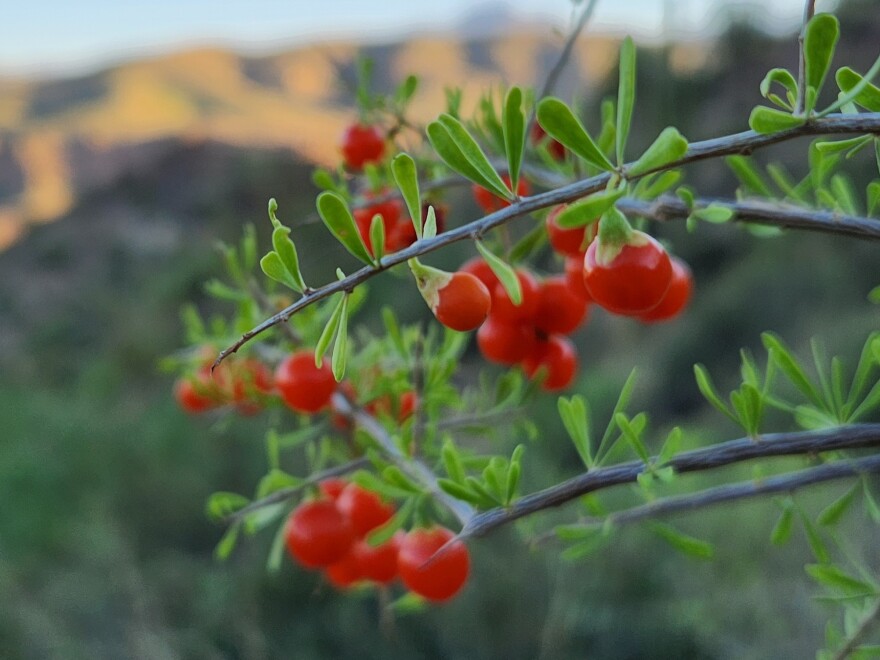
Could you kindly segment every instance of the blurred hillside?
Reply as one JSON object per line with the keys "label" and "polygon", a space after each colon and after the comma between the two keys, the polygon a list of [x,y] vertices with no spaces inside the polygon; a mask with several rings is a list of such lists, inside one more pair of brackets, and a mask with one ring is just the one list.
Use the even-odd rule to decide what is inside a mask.
{"label": "blurred hillside", "polygon": [[[374,602],[329,594],[316,576],[288,567],[270,577],[263,566],[270,539],[263,535],[243,543],[225,565],[211,558],[222,529],[206,521],[203,501],[215,489],[250,493],[266,467],[261,442],[267,420],[189,419],[173,406],[169,377],[156,372],[157,359],[181,346],[178,310],[186,300],[222,312],[203,292],[203,283],[220,270],[213,244],[238,239],[244,222],[254,222],[266,246],[266,200],[277,197],[283,219],[295,225],[305,269],[319,282],[332,278],[322,226],[298,224],[314,209],[309,160],[333,162],[336,136],[351,117],[353,58],[361,52],[375,59],[378,86],[387,90],[411,71],[424,77],[415,110],[426,121],[442,106],[444,84],[461,84],[471,104],[481,88],[501,82],[535,83],[549,69],[562,39],[539,30],[488,41],[447,37],[362,49],[347,43],[259,58],[203,50],[125,64],[80,79],[0,82],[0,285],[0,594],[0,658],[22,658],[413,658],[804,658],[821,645],[828,611],[815,602],[801,567],[812,558],[802,538],[779,550],[766,541],[779,509],[769,502],[739,505],[680,522],[683,529],[718,543],[718,561],[697,565],[638,529],[623,534],[612,549],[580,563],[559,565],[552,552],[533,553],[508,530],[475,543],[474,582],[454,604],[400,620],[390,637],[379,630]],[[598,312],[576,340],[583,349],[584,372],[578,385],[601,415],[634,364],[641,370],[634,405],[650,412],[653,429],[683,423],[700,442],[726,439],[739,432],[706,408],[693,383],[692,363],[705,362],[722,390],[734,380],[740,346],[760,354],[759,333],[770,328],[784,335],[803,356],[810,336],[824,336],[830,350],[851,359],[878,316],[864,296],[878,281],[876,245],[794,232],[766,241],[730,227],[703,227],[693,236],[680,225],[656,228],[693,267],[699,289],[684,321],[652,329]],[[773,66],[797,67],[795,39],[773,40],[747,24],[737,24],[718,41],[639,51],[639,104],[632,141],[638,149],[670,122],[693,140],[744,129],[765,71]],[[613,88],[614,40],[587,34],[561,84],[560,95],[583,97],[588,125],[601,96]],[[545,434],[529,446],[525,490],[541,487],[578,469],[551,402],[529,411]],[[847,3],[838,62],[864,69],[877,54],[880,14],[872,1]],[[405,300],[392,278],[376,278],[370,308],[392,298],[405,318],[425,317],[416,293]],[[735,184],[723,165],[712,162],[687,172],[708,194],[731,194]],[[798,142],[758,156],[784,160],[797,174],[808,143]],[[476,208],[464,191],[449,196],[454,222],[475,218]],[[877,173],[866,154],[851,163],[855,179]],[[472,251],[456,245],[436,257],[453,265]]]}

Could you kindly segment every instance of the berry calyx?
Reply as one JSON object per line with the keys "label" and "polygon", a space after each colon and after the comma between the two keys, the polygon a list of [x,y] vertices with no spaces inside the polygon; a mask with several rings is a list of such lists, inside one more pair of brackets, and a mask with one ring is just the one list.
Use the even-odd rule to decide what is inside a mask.
{"label": "berry calyx", "polygon": [[298,412],[314,414],[328,405],[337,385],[329,364],[325,361],[320,368],[315,365],[314,354],[309,350],[301,350],[285,358],[277,367],[275,373],[275,385],[283,401],[292,409]]}
{"label": "berry calyx", "polygon": [[450,273],[422,265],[416,259],[410,259],[410,266],[418,285],[420,292],[438,321],[449,328],[459,331],[468,331],[476,329],[486,320],[492,306],[492,301],[489,291],[480,279],[471,273],[458,271],[454,273]]}
{"label": "berry calyx", "polygon": [[366,163],[380,161],[385,151],[385,138],[376,126],[355,123],[346,128],[341,138],[340,147],[346,166],[353,170],[361,170]]}
{"label": "berry calyx", "polygon": [[[475,200],[484,212],[488,214],[509,206],[511,202],[508,200],[497,196],[492,192],[475,184],[472,187],[472,192]],[[517,196],[526,196],[530,191],[530,187],[528,183],[525,179],[519,179],[516,191]],[[500,176],[509,189],[511,183],[510,176],[506,174]]]}
{"label": "berry calyx", "polygon": [[328,566],[342,559],[348,552],[355,540],[355,533],[349,521],[337,508],[334,502],[324,499],[301,503],[293,512],[288,520],[285,530],[285,543],[288,551],[297,562],[306,567],[311,568]]}
{"label": "berry calyx", "polygon": [[386,523],[394,514],[394,507],[384,502],[378,495],[352,482],[346,486],[335,501],[335,505],[339,512],[348,519],[356,536],[362,537],[374,529]]}
{"label": "berry calyx", "polygon": [[683,312],[691,297],[693,289],[693,277],[690,269],[684,261],[676,257],[671,257],[672,265],[672,279],[669,288],[660,303],[655,307],[639,316],[640,320],[646,323],[654,323],[673,319]]}
{"label": "berry calyx", "polygon": [[547,391],[558,391],[567,388],[572,382],[577,372],[578,363],[576,350],[571,340],[562,335],[554,334],[543,341],[539,341],[532,353],[526,357],[522,364],[523,369],[530,378],[535,377],[542,368],[545,372],[545,376],[541,386]]}
{"label": "berry calyx", "polygon": [[570,334],[580,325],[586,316],[587,308],[587,301],[572,291],[564,276],[549,277],[541,284],[538,307],[535,316],[535,324],[537,329],[547,334],[559,333],[564,334]]}
{"label": "berry calyx", "polygon": [[449,600],[463,588],[469,575],[470,567],[469,553],[465,544],[459,541],[454,542],[440,554],[435,556],[438,550],[454,538],[454,534],[446,528],[436,526],[429,529],[413,529],[402,540],[397,559],[397,565],[400,577],[405,586],[415,593],[429,600],[439,602]]}
{"label": "berry calyx", "polygon": [[546,218],[545,223],[550,243],[554,250],[561,255],[571,257],[581,257],[584,253],[588,243],[595,238],[598,224],[594,222],[582,227],[570,228],[564,228],[558,224],[558,218],[567,205],[560,205],[553,209]]}
{"label": "berry calyx", "polygon": [[507,323],[491,315],[477,332],[477,345],[484,358],[488,361],[507,366],[516,365],[532,352],[538,340],[533,326],[529,324]]}

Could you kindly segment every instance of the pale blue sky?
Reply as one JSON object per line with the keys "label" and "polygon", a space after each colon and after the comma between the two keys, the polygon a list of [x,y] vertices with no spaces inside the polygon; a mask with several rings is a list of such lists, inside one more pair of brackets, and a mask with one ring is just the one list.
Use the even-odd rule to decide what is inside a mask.
{"label": "pale blue sky", "polygon": [[[517,17],[543,19],[564,29],[572,12],[571,0],[241,0],[5,0],[0,19],[0,75],[80,73],[116,60],[158,53],[192,45],[225,45],[252,52],[268,52],[333,37],[373,41],[398,38],[413,32],[450,29],[460,25],[465,18],[504,3]],[[721,7],[737,0],[600,0],[592,29],[634,32],[656,38],[662,30],[664,4],[672,7],[680,27],[689,32],[709,30]],[[768,15],[765,24],[786,30],[796,25],[804,0],[774,0],[757,5]],[[820,0],[820,6],[833,0]]]}

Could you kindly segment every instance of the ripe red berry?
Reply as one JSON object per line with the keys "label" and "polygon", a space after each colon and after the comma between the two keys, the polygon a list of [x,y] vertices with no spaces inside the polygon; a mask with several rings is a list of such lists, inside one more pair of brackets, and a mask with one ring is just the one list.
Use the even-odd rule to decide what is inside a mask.
{"label": "ripe red berry", "polygon": [[240,411],[246,414],[252,414],[259,411],[261,398],[271,393],[274,385],[272,374],[268,367],[258,360],[250,358],[233,365],[232,370],[233,381],[232,386],[232,399],[237,405]]}
{"label": "ripe red berry", "polygon": [[354,482],[346,486],[335,501],[338,511],[350,521],[352,528],[357,536],[361,537],[387,522],[394,514],[394,507],[386,503],[376,494],[361,487]]}
{"label": "ripe red berry", "polygon": [[587,310],[587,302],[571,290],[564,276],[546,278],[541,285],[538,308],[535,317],[535,325],[541,331],[548,334],[558,333],[563,334],[569,334],[575,330],[585,318]]}
{"label": "ripe red berry", "polygon": [[528,357],[523,361],[522,366],[527,376],[534,377],[541,367],[547,372],[541,386],[548,391],[555,391],[562,390],[569,386],[576,375],[578,363],[576,350],[572,342],[566,336],[554,334],[544,341],[539,341],[536,347]]}
{"label": "ripe red berry", "polygon": [[640,321],[651,323],[669,320],[679,315],[686,307],[692,294],[693,286],[693,278],[689,267],[684,261],[676,257],[671,257],[673,273],[670,287],[661,301],[657,306],[639,316]]}
{"label": "ripe red berry", "polygon": [[435,557],[438,550],[454,538],[454,534],[446,528],[436,526],[429,529],[414,529],[405,536],[399,549],[397,563],[399,574],[405,586],[413,592],[429,600],[440,602],[450,599],[462,589],[468,578],[470,569],[469,551],[463,542],[457,541],[445,549],[443,553]]}
{"label": "ripe red berry", "polygon": [[653,238],[639,231],[634,231],[629,243],[623,245],[616,254],[612,254],[610,258],[601,256],[600,250],[601,240],[592,241],[584,259],[583,276],[586,288],[594,301],[611,312],[627,315],[639,315],[657,306],[666,294],[672,279],[672,265],[666,250]]}
{"label": "ripe red berry", "polygon": [[566,282],[569,288],[573,293],[587,302],[592,300],[589,293],[586,288],[583,275],[583,256],[565,258],[564,266]]}
{"label": "ripe red berry", "polygon": [[326,360],[320,368],[316,367],[313,353],[309,350],[301,350],[285,358],[277,367],[275,373],[275,384],[281,397],[288,406],[297,412],[314,413],[328,405],[336,387],[336,382],[329,365]]}
{"label": "ripe red berry", "polygon": [[514,323],[508,323],[500,320],[491,315],[477,332],[477,345],[484,358],[488,361],[507,366],[515,365],[524,359],[534,348],[537,342],[537,338],[534,327],[530,324]]}
{"label": "ripe red berry", "polygon": [[502,283],[496,284],[492,297],[493,301],[492,316],[506,323],[531,323],[537,311],[540,297],[540,285],[534,276],[527,271],[521,270],[516,272],[522,291],[521,305],[514,305]]}
{"label": "ripe red berry", "polygon": [[[354,210],[353,215],[360,234],[369,251],[373,255],[373,247],[370,233],[373,217],[378,214],[382,217],[382,222],[384,227],[386,252],[394,252],[409,244],[415,240],[415,230],[407,216],[402,222],[403,203],[397,199],[391,199],[371,206]],[[406,241],[410,230],[412,234],[412,240]]]}
{"label": "ripe red berry", "polygon": [[356,542],[351,551],[359,574],[364,578],[380,584],[390,584],[398,575],[397,561],[399,549],[404,536],[402,532],[397,532],[393,537],[381,545],[374,547],[370,546],[364,539]]}
{"label": "ripe red berry", "polygon": [[364,578],[359,569],[359,566],[353,553],[354,545],[348,553],[338,561],[326,567],[325,571],[325,575],[329,582],[338,589],[347,589]]}
{"label": "ripe red berry", "polygon": [[547,216],[545,223],[551,245],[556,252],[564,256],[582,257],[586,249],[586,245],[595,237],[597,229],[597,223],[592,223],[586,226],[569,229],[561,227],[558,223],[558,217],[567,205],[561,205],[554,208]]}
{"label": "ripe red berry", "polygon": [[192,414],[197,414],[215,407],[217,404],[216,400],[207,395],[207,390],[197,384],[193,379],[187,378],[181,378],[176,381],[174,385],[174,396],[179,406],[186,412]]}
{"label": "ripe red berry", "polygon": [[348,127],[343,133],[340,146],[345,164],[353,170],[361,170],[366,163],[378,161],[382,158],[385,150],[385,138],[376,126],[356,124]]}
{"label": "ripe red berry", "polygon": [[488,264],[483,258],[479,257],[474,257],[467,261],[459,268],[459,272],[467,272],[477,277],[487,288],[491,294],[494,290],[495,286],[499,281],[494,272]]}
{"label": "ripe red berry", "polygon": [[338,478],[328,478],[319,482],[318,487],[321,494],[324,498],[335,502],[348,484],[345,480]]}
{"label": "ripe red berry", "polygon": [[[488,214],[501,209],[510,205],[510,202],[506,199],[501,198],[483,187],[477,185],[473,185],[472,190],[475,200],[484,212]],[[521,178],[518,183],[516,192],[518,196],[526,196],[531,191],[527,180]],[[501,177],[509,188],[511,183],[509,175],[505,174]]]}
{"label": "ripe red berry", "polygon": [[355,534],[350,522],[337,508],[333,501],[321,499],[302,503],[293,512],[288,520],[285,530],[285,540],[288,551],[300,564],[310,568],[328,566],[342,559],[348,552],[355,540]]}
{"label": "ripe red berry", "polygon": [[448,281],[437,290],[435,300],[431,307],[432,311],[440,323],[454,330],[463,331],[474,330],[484,322],[490,311],[492,304],[490,293],[484,284],[473,274],[458,271],[452,274]]}
{"label": "ripe red berry", "polygon": [[565,156],[565,147],[555,139],[547,137],[546,131],[536,121],[531,127],[530,136],[533,144],[538,145],[547,140],[547,148],[550,154],[557,160],[564,160]]}

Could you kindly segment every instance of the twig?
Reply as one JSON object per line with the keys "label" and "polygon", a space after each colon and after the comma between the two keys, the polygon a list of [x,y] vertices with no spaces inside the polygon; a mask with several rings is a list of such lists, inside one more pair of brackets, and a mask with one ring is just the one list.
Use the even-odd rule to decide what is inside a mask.
{"label": "twig", "polygon": [[732,220],[751,222],[779,227],[846,235],[851,237],[874,240],[880,240],[880,219],[844,215],[830,211],[806,209],[795,205],[754,200],[740,201],[705,199],[696,199],[691,210],[683,200],[669,195],[665,195],[652,201],[647,201],[625,198],[617,202],[618,208],[626,214],[661,221],[677,220],[688,217],[693,210],[715,206],[727,208],[735,213]]}
{"label": "twig", "polygon": [[359,458],[347,463],[342,464],[311,474],[298,485],[280,489],[261,499],[254,501],[225,518],[225,522],[230,525],[242,519],[252,512],[293,498],[307,488],[326,479],[350,473],[368,465],[369,461],[365,458]]}
{"label": "twig", "polygon": [[871,628],[880,621],[880,599],[878,599],[874,606],[861,622],[857,628],[848,639],[845,645],[833,656],[833,660],[844,660],[852,654],[864,640]]}
{"label": "twig", "polygon": [[[215,368],[224,359],[256,336],[281,322],[287,321],[293,314],[314,303],[341,291],[349,291],[380,273],[415,257],[422,256],[461,240],[476,240],[489,231],[514,219],[540,209],[573,201],[606,188],[611,177],[611,173],[604,173],[529,197],[525,197],[507,207],[474,221],[449,230],[433,238],[419,240],[402,250],[383,257],[378,266],[365,266],[345,278],[310,291],[295,302],[242,335],[240,339],[220,353],[214,363]],[[760,148],[808,135],[880,133],[880,113],[863,113],[856,115],[835,115],[809,121],[801,126],[768,135],[747,131],[723,137],[692,143],[684,157],[656,169],[630,178],[636,180],[652,172],[673,169],[698,161],[726,155],[748,153]]]}
{"label": "twig", "polygon": [[[814,432],[801,432],[765,434],[759,443],[750,438],[742,438],[679,454],[662,467],[669,466],[679,473],[708,470],[758,458],[818,453],[837,450],[880,446],[880,424],[861,424]],[[646,465],[639,460],[613,466],[592,470],[540,491],[524,496],[508,507],[491,509],[476,515],[462,531],[458,538],[480,537],[501,526],[539,511],[562,505],[585,494],[622,484],[635,482],[640,474],[646,471]]]}
{"label": "twig", "polygon": [[[569,61],[574,45],[594,12],[599,0],[590,0],[586,5],[575,25],[568,37],[558,58],[551,69],[537,98],[539,100],[549,95],[555,87],[562,72]],[[534,121],[534,117],[531,118],[530,124]]]}
{"label": "twig", "polygon": [[806,91],[806,65],[805,42],[805,37],[807,25],[812,18],[815,12],[815,0],[806,0],[804,11],[803,25],[798,37],[799,59],[798,82],[798,96],[795,110],[795,114],[801,114],[805,111]]}

